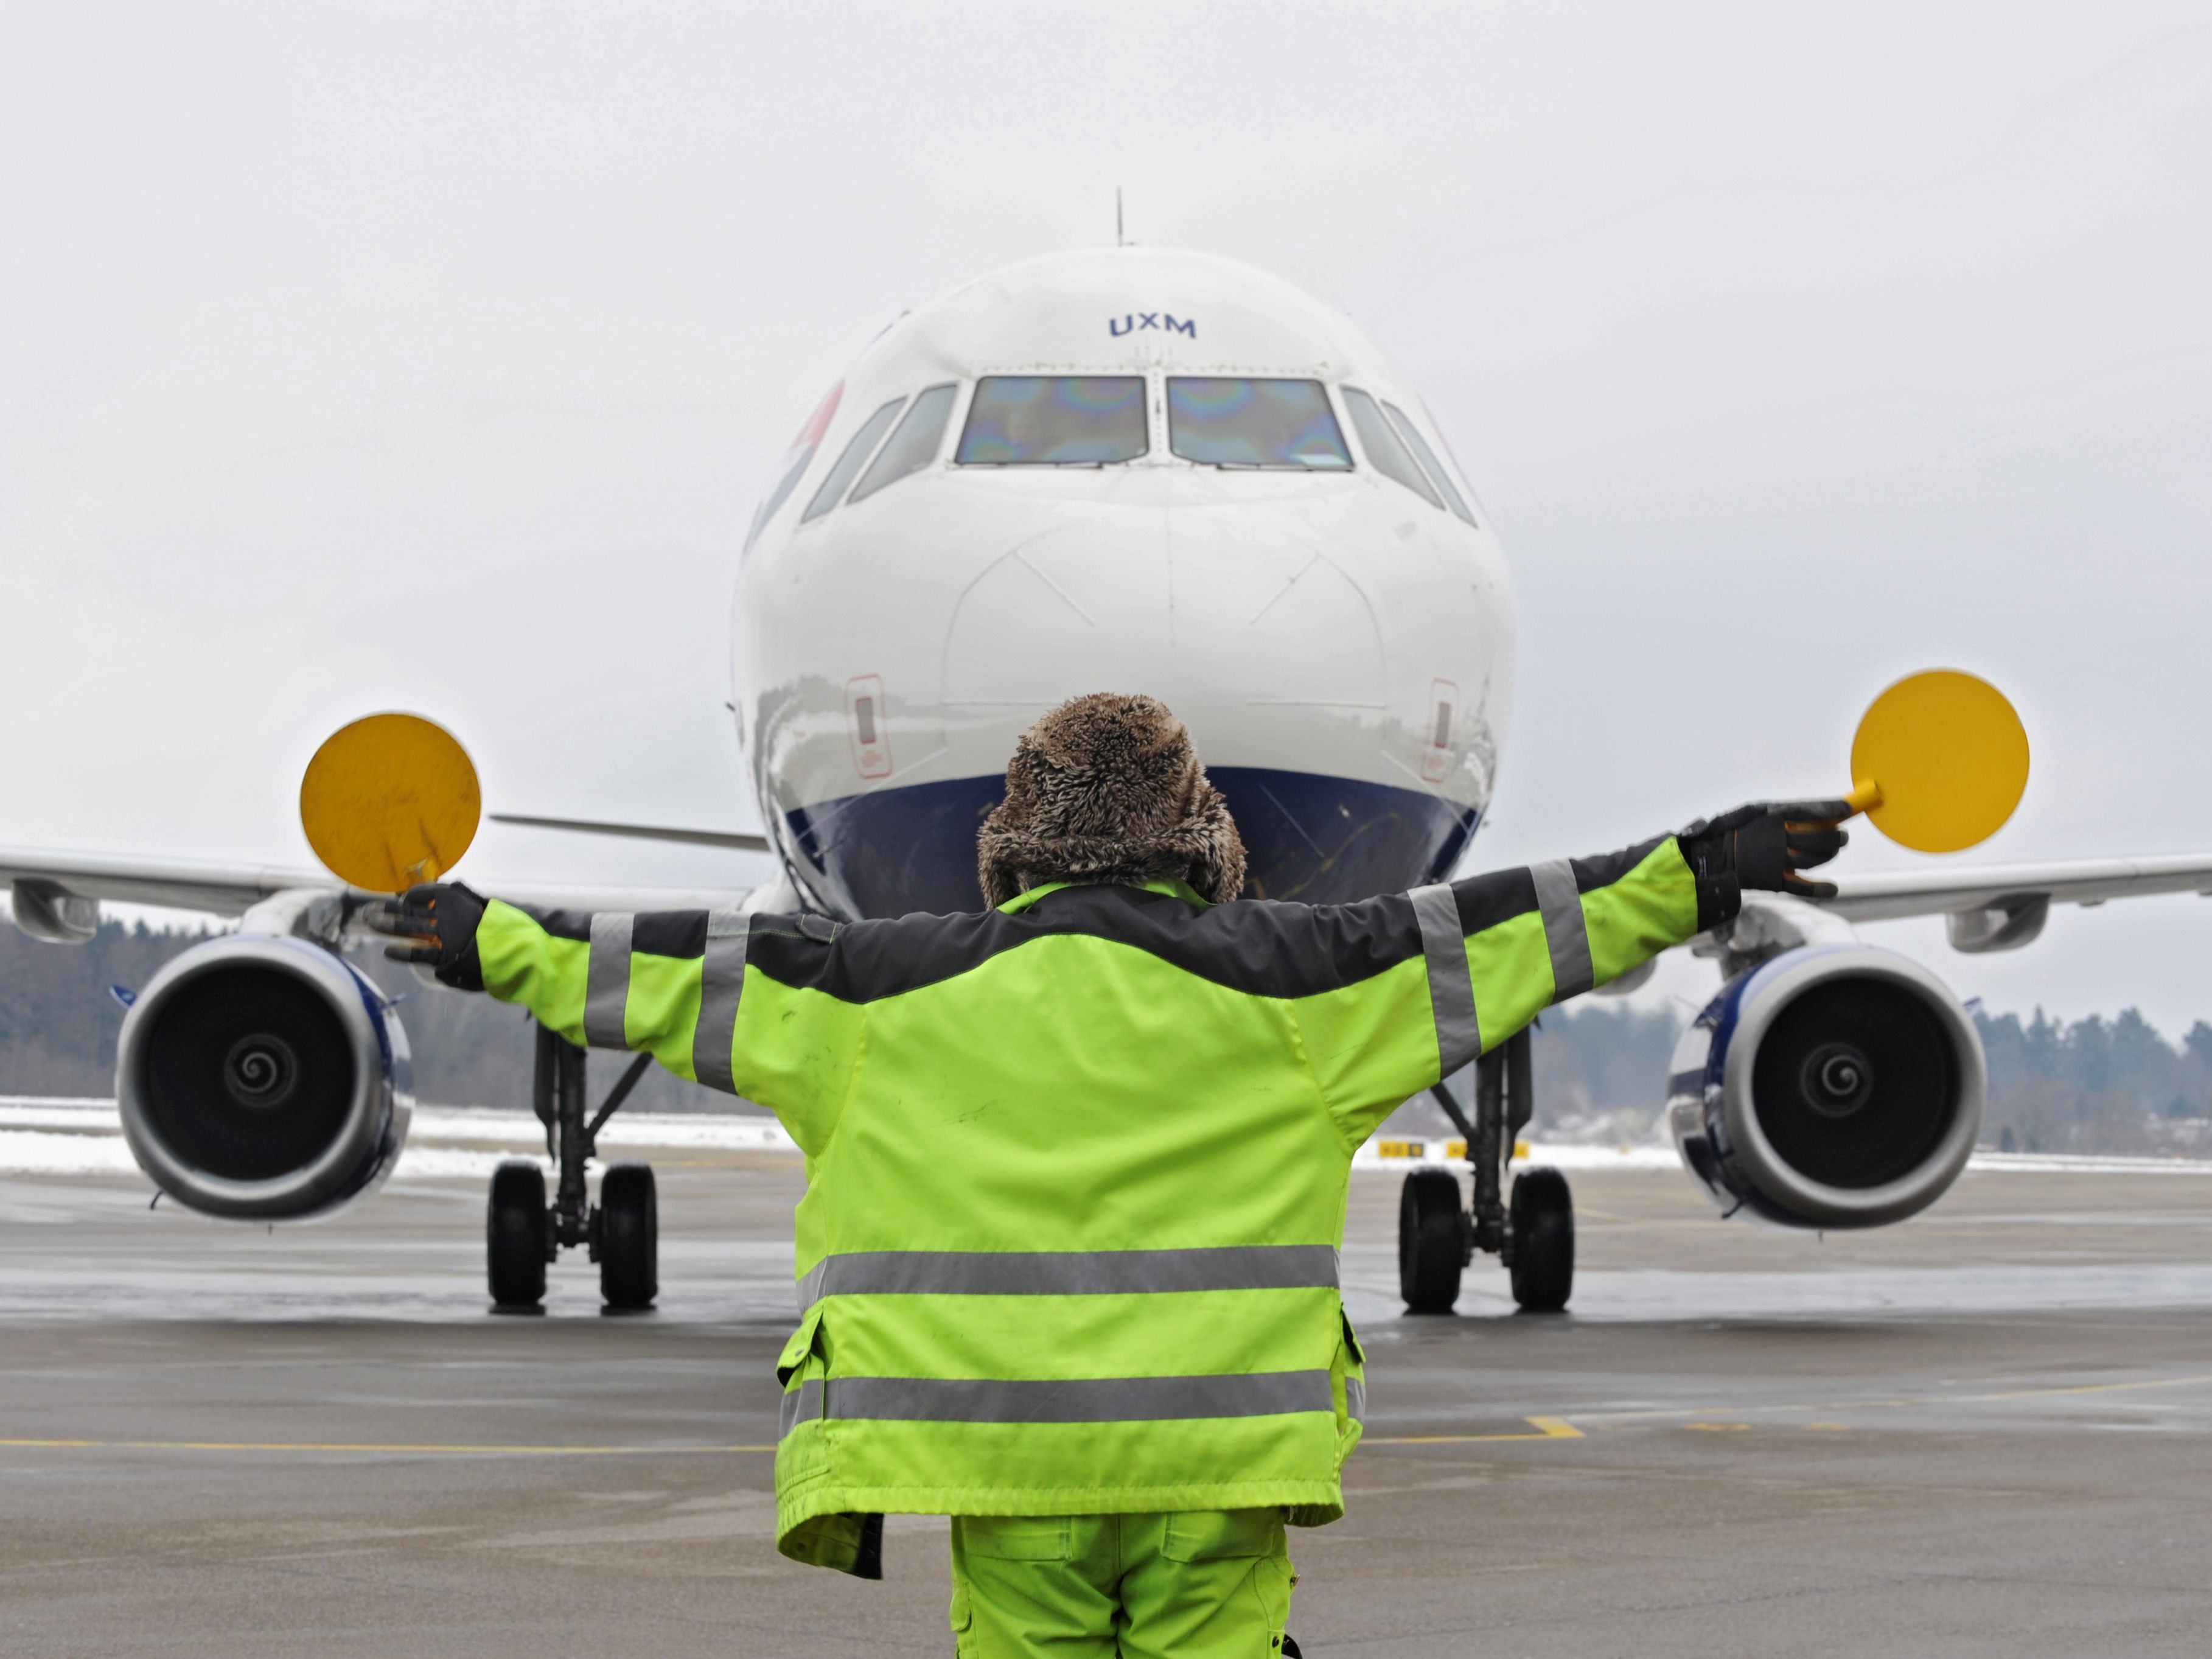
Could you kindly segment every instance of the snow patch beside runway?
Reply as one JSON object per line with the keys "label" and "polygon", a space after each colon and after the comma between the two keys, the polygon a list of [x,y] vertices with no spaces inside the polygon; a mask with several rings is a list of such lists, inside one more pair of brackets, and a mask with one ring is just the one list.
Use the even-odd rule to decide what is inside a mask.
{"label": "snow patch beside runway", "polygon": [[29,1129],[0,1128],[0,1171],[41,1175],[136,1174],[138,1168],[119,1133],[56,1133]]}
{"label": "snow patch beside runway", "polygon": [[[1576,1170],[1596,1169],[1623,1170],[1678,1169],[1680,1163],[1671,1147],[1641,1146],[1593,1146],[1540,1142],[1528,1145],[1526,1153],[1514,1159],[1515,1169],[1540,1165]],[[1419,1167],[1438,1167],[1466,1171],[1472,1167],[1465,1158],[1453,1155],[1448,1149],[1461,1144],[1370,1139],[1354,1156],[1354,1171],[1401,1171]]]}
{"label": "snow patch beside runway", "polygon": [[[59,1131],[0,1127],[0,1172],[45,1176],[137,1175],[139,1170],[119,1132],[111,1125],[106,1131]],[[394,1171],[394,1178],[486,1177],[500,1164],[517,1156],[514,1152],[499,1152],[411,1144],[404,1149]]]}
{"label": "snow patch beside runway", "polygon": [[[53,1176],[137,1173],[137,1167],[121,1136],[116,1104],[110,1099],[0,1097],[0,1172]],[[533,1114],[482,1108],[425,1106],[413,1114],[409,1140],[393,1172],[393,1179],[487,1178],[503,1162],[524,1157],[546,1166],[544,1131]],[[797,1151],[788,1134],[771,1118],[622,1113],[599,1133],[603,1150],[683,1149]]]}
{"label": "snow patch beside runway", "polygon": [[[0,1172],[51,1176],[132,1173],[137,1169],[121,1138],[115,1103],[111,1099],[0,1097]],[[430,1105],[416,1108],[408,1145],[393,1174],[398,1179],[487,1178],[500,1163],[521,1156],[545,1164],[544,1131],[532,1114],[506,1109]],[[611,1121],[599,1136],[603,1150],[697,1149],[797,1152],[790,1135],[772,1118],[757,1115],[623,1113]],[[1975,1153],[1966,1168],[1978,1172],[2070,1172],[2096,1174],[2212,1175],[2212,1160],[1985,1152]],[[1664,1146],[1596,1146],[1537,1142],[1514,1162],[1516,1169],[1541,1164],[1570,1171],[1674,1170],[1680,1166],[1673,1148]],[[1355,1171],[1390,1173],[1421,1166],[1468,1170],[1466,1160],[1447,1155],[1457,1142],[1375,1139],[1362,1146],[1352,1159]]]}

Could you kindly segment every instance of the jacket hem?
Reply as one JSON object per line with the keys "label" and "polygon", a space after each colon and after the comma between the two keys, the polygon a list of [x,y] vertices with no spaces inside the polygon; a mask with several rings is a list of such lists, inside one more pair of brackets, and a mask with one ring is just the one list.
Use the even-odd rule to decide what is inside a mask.
{"label": "jacket hem", "polygon": [[1279,1507],[1295,1511],[1293,1524],[1316,1527],[1340,1518],[1344,1508],[1340,1482],[1328,1480],[1275,1480],[1195,1482],[1151,1486],[960,1487],[860,1486],[825,1480],[781,1493],[778,1504],[778,1548],[782,1553],[803,1560],[811,1557],[797,1535],[823,1516],[904,1514],[962,1516],[1099,1515]]}

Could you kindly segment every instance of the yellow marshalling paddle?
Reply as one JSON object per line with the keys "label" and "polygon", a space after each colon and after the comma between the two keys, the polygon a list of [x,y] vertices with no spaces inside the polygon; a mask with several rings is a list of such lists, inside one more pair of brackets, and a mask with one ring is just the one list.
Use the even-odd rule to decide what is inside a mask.
{"label": "yellow marshalling paddle", "polygon": [[299,797],[301,823],[312,848],[331,872],[357,889],[396,895],[419,883],[436,880],[458,862],[474,839],[482,811],[477,775],[464,748],[449,732],[429,720],[405,714],[384,712],[344,726],[321,745],[306,769]]}
{"label": "yellow marshalling paddle", "polygon": [[1930,853],[1960,851],[1988,838],[2007,822],[2025,793],[2030,761],[2027,736],[2012,705],[1993,685],[1974,675],[1954,670],[1931,670],[1909,676],[1885,689],[1863,715],[1852,744],[1850,763],[1854,786],[1846,799],[1888,837],[1910,849]]}

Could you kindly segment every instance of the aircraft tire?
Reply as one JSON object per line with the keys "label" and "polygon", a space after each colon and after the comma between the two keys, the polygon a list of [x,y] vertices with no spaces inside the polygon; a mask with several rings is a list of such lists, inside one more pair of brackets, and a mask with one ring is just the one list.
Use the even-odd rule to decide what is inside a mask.
{"label": "aircraft tire", "polygon": [[541,1304],[545,1292],[549,1223],[544,1172],[535,1163],[512,1161],[499,1165],[491,1182],[487,1224],[487,1254],[489,1291],[495,1306],[504,1309],[535,1308]]}
{"label": "aircraft tire", "polygon": [[1450,1313],[1458,1295],[1465,1258],[1465,1223],[1458,1179],[1446,1169],[1419,1169],[1408,1173],[1402,1188],[1399,1231],[1399,1260],[1401,1297],[1411,1312],[1421,1314]]}
{"label": "aircraft tire", "polygon": [[650,1307],[657,1296],[657,1197],[654,1175],[649,1164],[627,1161],[610,1165],[602,1179],[599,1217],[599,1267],[602,1297],[610,1309],[639,1311]]}
{"label": "aircraft tire", "polygon": [[1571,1195],[1565,1176],[1553,1168],[1538,1168],[1524,1171],[1515,1179],[1510,1202],[1510,1221],[1515,1246],[1510,1278],[1515,1301],[1524,1312],[1556,1312],[1565,1309],[1572,1290],[1575,1245]]}

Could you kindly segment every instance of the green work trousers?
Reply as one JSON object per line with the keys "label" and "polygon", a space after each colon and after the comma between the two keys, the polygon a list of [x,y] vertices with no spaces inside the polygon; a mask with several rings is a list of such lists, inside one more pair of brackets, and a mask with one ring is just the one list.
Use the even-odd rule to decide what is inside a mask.
{"label": "green work trousers", "polygon": [[1275,1659],[1280,1653],[1293,1581],[1280,1510],[1036,1517],[954,1516],[951,1525],[951,1623],[959,1659]]}

